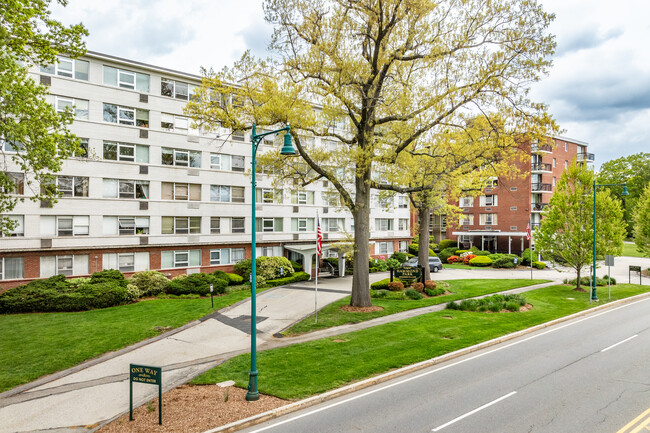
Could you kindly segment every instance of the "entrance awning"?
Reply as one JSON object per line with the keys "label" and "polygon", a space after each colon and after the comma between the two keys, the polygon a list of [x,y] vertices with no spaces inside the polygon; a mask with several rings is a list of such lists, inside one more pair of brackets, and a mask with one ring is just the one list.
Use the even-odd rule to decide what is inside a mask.
{"label": "entrance awning", "polygon": [[459,236],[463,235],[478,236],[509,236],[513,237],[518,236],[526,236],[527,232],[514,232],[492,231],[463,231],[461,232],[452,232],[452,235]]}

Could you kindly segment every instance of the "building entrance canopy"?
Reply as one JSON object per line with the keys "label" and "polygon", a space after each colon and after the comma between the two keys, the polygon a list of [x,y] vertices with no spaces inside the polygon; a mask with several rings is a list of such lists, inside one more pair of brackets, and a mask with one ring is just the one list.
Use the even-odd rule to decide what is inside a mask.
{"label": "building entrance canopy", "polygon": [[514,232],[492,231],[479,230],[475,231],[456,231],[452,232],[452,235],[457,236],[470,236],[470,249],[473,244],[473,236],[481,236],[481,249],[484,250],[485,248],[485,243],[486,237],[489,241],[495,237],[508,237],[508,253],[510,254],[512,250],[511,245],[513,237],[519,237],[521,241],[521,251],[525,250],[524,249],[524,240],[527,234],[526,232]]}
{"label": "building entrance canopy", "polygon": [[[303,267],[305,272],[309,274],[311,279],[312,269],[312,261],[313,257],[316,253],[316,242],[305,244],[285,244],[284,248],[290,251],[303,255]],[[342,254],[339,254],[339,272],[340,276],[344,276],[345,264],[345,259]],[[322,244],[323,251],[332,250],[338,251],[342,243],[337,243],[336,245],[332,244]]]}

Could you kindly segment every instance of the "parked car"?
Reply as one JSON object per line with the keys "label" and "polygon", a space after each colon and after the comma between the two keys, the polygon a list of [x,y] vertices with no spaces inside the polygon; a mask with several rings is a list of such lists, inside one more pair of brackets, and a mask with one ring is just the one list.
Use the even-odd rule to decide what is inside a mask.
{"label": "parked car", "polygon": [[[437,272],[443,269],[441,260],[437,257],[429,257],[429,268],[431,272]],[[418,257],[413,257],[408,260],[402,264],[402,266],[409,267],[415,267],[419,266]]]}

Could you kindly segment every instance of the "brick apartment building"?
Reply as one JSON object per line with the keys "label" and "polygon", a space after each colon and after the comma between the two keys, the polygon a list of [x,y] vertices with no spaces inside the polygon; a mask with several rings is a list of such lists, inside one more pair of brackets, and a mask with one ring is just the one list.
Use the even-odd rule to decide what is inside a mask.
{"label": "brick apartment building", "polygon": [[432,217],[431,231],[434,236],[439,236],[444,232],[449,239],[458,239],[459,245],[468,248],[473,246],[494,252],[520,253],[531,244],[526,239],[526,229],[529,222],[532,230],[539,228],[541,221],[541,213],[554,193],[556,185],[563,172],[571,163],[573,159],[585,164],[594,162],[594,155],[587,152],[587,143],[563,137],[556,137],[543,144],[532,144],[526,150],[531,154],[530,162],[518,162],[519,171],[525,175],[512,180],[496,178],[484,190],[482,194],[476,197],[461,197],[458,204],[463,212],[459,222],[445,221],[444,217]]}
{"label": "brick apartment building", "polygon": [[[70,129],[82,140],[86,153],[65,161],[56,184],[63,195],[55,205],[27,200],[18,204],[9,216],[18,224],[12,233],[0,233],[0,290],[13,287],[30,280],[54,275],[85,276],[103,269],[118,269],[126,274],[147,269],[159,270],[172,275],[219,269],[230,272],[235,263],[251,256],[252,205],[250,176],[246,173],[251,163],[250,133],[221,129],[207,133],[193,129],[182,109],[202,81],[199,76],[89,51],[84,57],[74,60],[60,56],[58,65],[30,69],[32,77],[49,88],[48,99],[58,111],[73,108],[75,120]],[[310,270],[315,249],[317,213],[324,233],[325,256],[337,257],[330,245],[354,232],[354,220],[325,181],[302,188],[295,185],[274,186],[271,177],[260,172],[257,177],[256,210],[257,256],[284,256],[304,263],[306,272]],[[373,194],[371,214],[371,255],[389,255],[398,250],[405,250],[410,236],[408,199],[402,194],[380,200]],[[28,197],[33,194],[26,182],[31,173],[23,173],[10,157],[21,149],[0,139],[0,156],[5,162],[4,170],[16,181],[13,194]],[[338,146],[337,141],[315,138],[315,144],[329,148]],[[259,148],[261,153],[280,144],[266,138]]]}

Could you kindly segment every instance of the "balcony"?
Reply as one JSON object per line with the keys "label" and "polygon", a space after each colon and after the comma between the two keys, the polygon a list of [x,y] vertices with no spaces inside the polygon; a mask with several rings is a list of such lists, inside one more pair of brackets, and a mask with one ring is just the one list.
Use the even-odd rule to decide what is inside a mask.
{"label": "balcony", "polygon": [[539,152],[552,153],[553,151],[553,146],[549,144],[532,144],[531,147],[531,152],[534,153],[541,153]]}
{"label": "balcony", "polygon": [[542,212],[547,205],[548,207],[548,203],[533,203],[532,202],[531,207],[532,212]]}
{"label": "balcony", "polygon": [[577,162],[588,162],[586,163],[592,162],[592,164],[595,160],[595,156],[593,153],[589,153],[583,152],[585,153],[578,153],[577,156]]}
{"label": "balcony", "polygon": [[548,163],[538,162],[536,163],[532,163],[531,166],[531,172],[552,172],[552,164]]}
{"label": "balcony", "polygon": [[534,192],[551,192],[552,190],[552,184],[548,183],[532,183],[531,186],[531,190]]}
{"label": "balcony", "polygon": [[534,230],[532,231],[539,229],[541,227],[541,223],[539,222],[533,222],[531,225],[531,230]]}

